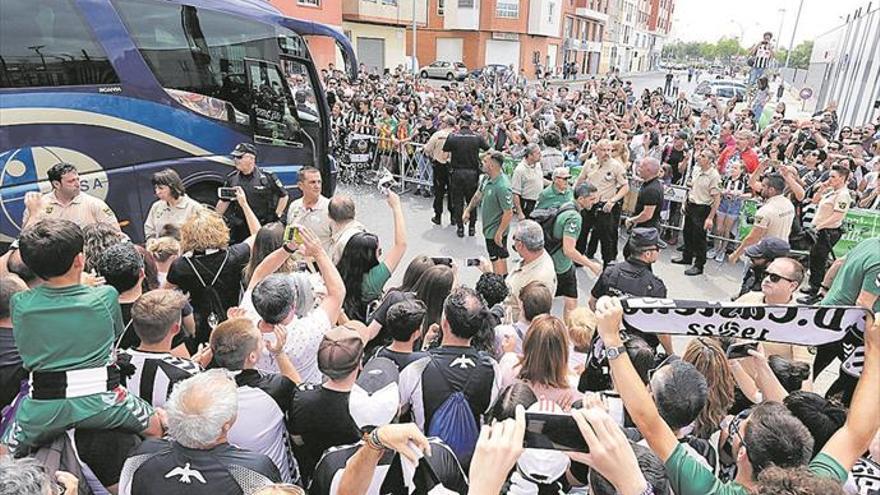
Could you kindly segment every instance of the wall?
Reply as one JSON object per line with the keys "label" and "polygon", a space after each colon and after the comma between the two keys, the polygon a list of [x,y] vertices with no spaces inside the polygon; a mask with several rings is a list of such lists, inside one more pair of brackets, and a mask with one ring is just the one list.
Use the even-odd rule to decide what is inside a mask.
{"label": "wall", "polygon": [[458,8],[458,0],[445,0],[444,30],[475,30],[479,29],[481,5],[481,0],[474,0],[474,8]]}
{"label": "wall", "polygon": [[[399,5],[386,5],[380,0],[373,2],[368,2],[360,0],[343,0],[342,5],[343,17],[348,21],[360,21],[404,25],[412,23],[414,6],[416,10],[416,22],[424,25],[426,21],[426,10],[425,5],[428,0],[397,0]],[[338,2],[340,0],[324,0]]]}
{"label": "wall", "polygon": [[532,35],[539,35],[555,37],[560,37],[560,26],[563,8],[561,4],[568,0],[532,0],[529,2],[528,25],[528,33]]}
{"label": "wall", "polygon": [[[320,7],[304,5],[299,5],[296,0],[272,0],[271,4],[280,10],[285,15],[293,18],[311,21],[327,25],[341,31],[342,19],[342,2],[338,0],[322,0]],[[340,69],[342,65],[342,58],[333,40],[327,37],[310,37],[305,37],[308,44],[310,53],[318,68],[326,68],[330,63],[334,63]]]}
{"label": "wall", "polygon": [[[351,32],[351,42],[356,54],[358,50],[357,43],[357,37],[380,38],[385,39],[385,66],[392,69],[398,65],[406,63],[406,52],[405,43],[406,37],[404,28],[399,27],[369,24],[343,21],[343,30],[346,32]],[[424,62],[420,57],[420,64]]]}

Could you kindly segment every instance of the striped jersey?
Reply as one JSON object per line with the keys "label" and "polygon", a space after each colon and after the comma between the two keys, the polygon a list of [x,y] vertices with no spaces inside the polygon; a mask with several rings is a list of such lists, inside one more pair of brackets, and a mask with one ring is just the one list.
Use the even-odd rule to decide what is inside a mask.
{"label": "striped jersey", "polygon": [[134,368],[133,374],[122,379],[127,389],[155,407],[160,407],[164,405],[175,384],[192,376],[200,371],[200,367],[195,363],[187,359],[183,359],[164,352],[154,352],[129,349],[119,353],[118,360],[123,372],[127,363]]}

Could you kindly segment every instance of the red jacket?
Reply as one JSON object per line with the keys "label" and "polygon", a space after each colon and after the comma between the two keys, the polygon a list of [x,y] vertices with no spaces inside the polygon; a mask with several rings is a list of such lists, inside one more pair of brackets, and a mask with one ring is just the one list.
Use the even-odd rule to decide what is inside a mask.
{"label": "red jacket", "polygon": [[756,170],[759,165],[759,161],[757,153],[752,148],[748,148],[741,153],[736,146],[729,146],[722,151],[718,160],[718,170],[721,175],[725,175],[726,164],[734,155],[739,154],[740,161],[743,163],[746,171],[750,174]]}

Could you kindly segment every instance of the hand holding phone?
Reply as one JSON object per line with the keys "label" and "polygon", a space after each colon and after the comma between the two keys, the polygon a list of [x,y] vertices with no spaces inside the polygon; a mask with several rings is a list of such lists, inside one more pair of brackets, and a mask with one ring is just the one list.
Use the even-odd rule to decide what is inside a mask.
{"label": "hand holding phone", "polygon": [[217,190],[217,194],[219,199],[227,201],[232,201],[236,199],[236,187],[219,187]]}
{"label": "hand holding phone", "polygon": [[744,342],[742,343],[738,343],[732,344],[727,348],[726,355],[727,359],[739,359],[751,356],[749,352],[751,350],[757,350],[758,344],[757,342]]}
{"label": "hand holding phone", "polygon": [[294,225],[288,225],[285,229],[283,236],[283,242],[286,244],[293,242],[298,245],[304,244],[303,243],[301,232],[298,226]]}
{"label": "hand holding phone", "polygon": [[432,257],[431,259],[435,265],[445,265],[451,267],[454,260],[450,257]]}
{"label": "hand holding phone", "polygon": [[526,448],[544,449],[586,453],[589,452],[587,442],[581,434],[577,424],[571,414],[561,413],[526,412],[526,428],[524,442]]}
{"label": "hand holding phone", "polygon": [[482,261],[478,258],[467,258],[466,262],[466,266],[469,267],[480,267]]}

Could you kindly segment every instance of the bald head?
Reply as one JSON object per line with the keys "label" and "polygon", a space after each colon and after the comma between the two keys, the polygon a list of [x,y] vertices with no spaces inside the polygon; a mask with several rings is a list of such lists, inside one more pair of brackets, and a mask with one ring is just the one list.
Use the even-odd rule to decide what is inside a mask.
{"label": "bald head", "polygon": [[646,181],[654,178],[658,176],[661,164],[656,158],[650,157],[645,157],[639,162],[638,171],[640,177]]}
{"label": "bald head", "polygon": [[344,222],[352,220],[355,218],[355,204],[351,197],[337,194],[329,201],[328,211],[329,217],[336,222]]}

